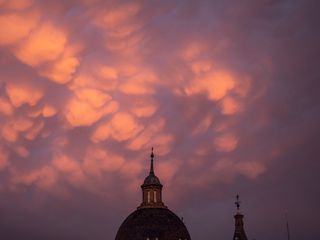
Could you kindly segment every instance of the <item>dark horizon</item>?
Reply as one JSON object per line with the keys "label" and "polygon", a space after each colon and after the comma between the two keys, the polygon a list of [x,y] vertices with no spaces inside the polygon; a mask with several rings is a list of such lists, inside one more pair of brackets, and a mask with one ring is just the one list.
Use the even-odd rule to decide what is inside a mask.
{"label": "dark horizon", "polygon": [[210,239],[232,239],[234,229],[235,195],[240,195],[246,233],[250,240],[287,239],[287,219],[290,227],[290,239],[318,239],[320,149],[318,142],[320,134],[320,81],[320,27],[319,2],[315,1],[283,0],[244,1],[178,0],[149,1],[77,0],[0,0],[0,238],[7,240],[30,239],[63,240],[67,239],[90,240],[114,239],[117,231],[124,219],[141,204],[141,184],[148,173],[150,149],[155,148],[155,172],[163,185],[163,200],[165,205],[183,219],[193,240]]}

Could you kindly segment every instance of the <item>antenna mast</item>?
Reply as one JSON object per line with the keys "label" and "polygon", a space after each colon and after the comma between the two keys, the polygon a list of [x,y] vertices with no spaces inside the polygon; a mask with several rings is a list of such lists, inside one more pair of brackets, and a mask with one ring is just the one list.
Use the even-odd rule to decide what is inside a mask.
{"label": "antenna mast", "polygon": [[287,235],[287,239],[290,240],[290,235],[289,226],[287,212],[285,213],[286,225]]}

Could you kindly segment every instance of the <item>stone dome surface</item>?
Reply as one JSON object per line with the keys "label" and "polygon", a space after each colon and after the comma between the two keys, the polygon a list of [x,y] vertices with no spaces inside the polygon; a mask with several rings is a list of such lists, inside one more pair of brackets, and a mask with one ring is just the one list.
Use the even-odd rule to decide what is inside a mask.
{"label": "stone dome surface", "polygon": [[116,236],[115,240],[177,240],[191,240],[190,236],[186,227],[179,217],[167,208],[142,208],[135,211],[128,216],[122,224],[119,229]]}

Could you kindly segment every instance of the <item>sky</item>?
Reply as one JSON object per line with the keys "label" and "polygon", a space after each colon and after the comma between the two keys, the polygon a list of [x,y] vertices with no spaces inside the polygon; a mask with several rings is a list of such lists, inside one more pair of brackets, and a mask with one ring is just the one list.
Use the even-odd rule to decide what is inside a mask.
{"label": "sky", "polygon": [[319,138],[320,134],[320,69],[320,27],[319,2],[315,0],[244,0],[240,1],[192,0],[139,0],[134,1],[110,0],[0,0],[0,237],[7,240],[30,239],[62,240],[66,239],[89,240],[114,239],[117,231],[123,220],[141,204],[141,185],[149,170],[150,150],[154,146],[155,158],[155,172],[164,186],[163,193],[164,203],[179,216],[183,218],[193,240],[214,239],[231,239],[234,231],[235,197],[239,193],[248,240],[287,239],[285,215],[288,219],[291,239],[319,239],[320,190],[319,186],[320,156]]}

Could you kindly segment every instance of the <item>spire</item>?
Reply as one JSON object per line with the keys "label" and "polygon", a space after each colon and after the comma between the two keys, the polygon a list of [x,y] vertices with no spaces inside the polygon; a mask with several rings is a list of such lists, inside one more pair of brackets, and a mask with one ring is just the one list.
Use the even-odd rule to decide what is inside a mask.
{"label": "spire", "polygon": [[151,159],[150,172],[149,174],[152,175],[154,175],[154,165],[153,167],[154,163],[153,165],[154,158],[153,147],[151,149],[151,156],[150,154]]}
{"label": "spire", "polygon": [[239,194],[237,194],[236,197],[237,200],[236,200],[235,204],[237,208],[238,213],[240,208],[240,204],[241,202],[239,200]]}
{"label": "spire", "polygon": [[240,203],[241,203],[239,199],[239,195],[237,193],[236,200],[235,204],[237,208],[237,211],[235,215],[234,214],[235,222],[235,229],[234,233],[233,240],[247,240],[247,237],[245,232],[244,227],[243,219],[244,215],[240,213]]}

